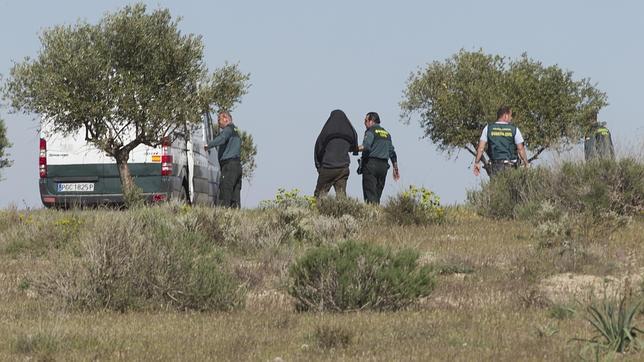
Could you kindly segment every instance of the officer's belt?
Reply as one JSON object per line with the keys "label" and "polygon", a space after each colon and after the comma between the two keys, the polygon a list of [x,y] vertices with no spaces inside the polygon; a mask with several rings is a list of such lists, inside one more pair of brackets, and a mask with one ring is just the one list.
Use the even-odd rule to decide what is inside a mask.
{"label": "officer's belt", "polygon": [[491,160],[490,162],[494,164],[515,164],[517,163],[517,159],[513,160],[501,159],[503,160]]}

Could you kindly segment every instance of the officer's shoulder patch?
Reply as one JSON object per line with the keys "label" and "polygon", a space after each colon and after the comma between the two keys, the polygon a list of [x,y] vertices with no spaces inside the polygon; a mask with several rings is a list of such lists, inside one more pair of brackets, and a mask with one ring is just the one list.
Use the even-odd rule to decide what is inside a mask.
{"label": "officer's shoulder patch", "polygon": [[388,137],[389,133],[386,130],[382,129],[378,129],[374,131],[378,136],[384,138]]}

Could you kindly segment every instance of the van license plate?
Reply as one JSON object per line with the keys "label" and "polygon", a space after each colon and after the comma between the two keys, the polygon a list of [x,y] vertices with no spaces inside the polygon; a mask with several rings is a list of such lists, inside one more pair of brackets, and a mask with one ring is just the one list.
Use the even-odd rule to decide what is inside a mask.
{"label": "van license plate", "polygon": [[93,192],[95,184],[93,183],[58,183],[57,187],[57,191],[60,192]]}

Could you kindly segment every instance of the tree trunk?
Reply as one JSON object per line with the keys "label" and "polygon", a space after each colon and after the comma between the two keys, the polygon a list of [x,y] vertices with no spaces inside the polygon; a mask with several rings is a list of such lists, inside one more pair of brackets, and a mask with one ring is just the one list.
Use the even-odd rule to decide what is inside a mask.
{"label": "tree trunk", "polygon": [[116,154],[115,158],[119,173],[122,187],[122,191],[124,196],[132,194],[134,190],[135,186],[134,182],[131,176],[128,165],[129,153],[124,153]]}

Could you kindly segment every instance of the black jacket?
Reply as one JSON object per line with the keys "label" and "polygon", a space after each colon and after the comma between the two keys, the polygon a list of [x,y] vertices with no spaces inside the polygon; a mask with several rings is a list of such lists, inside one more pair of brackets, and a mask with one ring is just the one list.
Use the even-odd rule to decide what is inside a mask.
{"label": "black jacket", "polygon": [[329,118],[322,129],[316,141],[314,151],[314,159],[316,168],[339,168],[348,167],[350,163],[349,152],[357,151],[358,143],[358,139],[357,134],[344,112],[340,110],[333,110]]}

